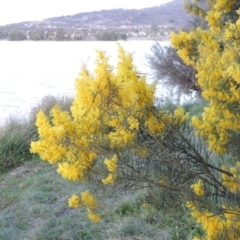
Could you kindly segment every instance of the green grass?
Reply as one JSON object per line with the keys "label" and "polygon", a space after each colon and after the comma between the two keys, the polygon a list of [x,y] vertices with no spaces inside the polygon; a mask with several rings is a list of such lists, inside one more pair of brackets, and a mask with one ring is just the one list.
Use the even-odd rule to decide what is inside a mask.
{"label": "green grass", "polygon": [[56,173],[55,166],[51,166],[47,163],[37,159],[25,162],[23,165],[7,173],[0,175],[0,186],[1,190],[0,207],[1,212],[0,217],[0,240],[16,240],[26,239],[30,240],[75,239],[159,239],[187,239],[194,232],[196,227],[193,220],[189,215],[189,213],[179,209],[178,215],[175,211],[168,214],[156,210],[153,206],[143,207],[144,198],[142,192],[132,194],[114,193],[103,201],[107,207],[101,213],[103,221],[98,224],[91,223],[87,216],[85,209],[72,209],[67,206],[68,198],[73,194],[77,194],[86,189],[86,185],[65,180]]}
{"label": "green grass", "polygon": [[201,100],[197,100],[192,102],[184,103],[182,107],[184,108],[185,112],[189,112],[190,114],[190,118],[194,116],[200,117],[204,110],[204,109],[207,105],[207,101],[206,101],[202,99]]}
{"label": "green grass", "polygon": [[20,118],[17,116],[12,116],[8,118],[4,124],[0,128],[0,173],[6,172],[19,166],[25,161],[31,160],[34,156],[29,152],[31,141],[37,140],[37,129],[35,125],[36,119],[36,114],[39,110],[43,110],[48,116],[51,109],[55,104],[59,104],[63,110],[69,110],[71,105],[72,99],[65,98],[59,97],[48,96],[43,98],[41,102],[35,107],[31,111],[30,115],[26,118]]}

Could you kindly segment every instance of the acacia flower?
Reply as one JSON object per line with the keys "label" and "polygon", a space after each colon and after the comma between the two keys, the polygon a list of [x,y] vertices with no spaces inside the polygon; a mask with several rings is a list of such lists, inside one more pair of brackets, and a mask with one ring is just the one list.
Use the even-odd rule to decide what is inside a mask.
{"label": "acacia flower", "polygon": [[113,185],[114,184],[115,176],[111,173],[108,175],[109,176],[104,179],[102,179],[102,183],[105,184],[109,184]]}
{"label": "acacia flower", "polygon": [[194,191],[197,196],[203,196],[204,195],[204,191],[203,184],[201,180],[197,180],[199,181],[197,182],[196,183],[191,185],[191,187]]}
{"label": "acacia flower", "polygon": [[96,200],[89,191],[84,191],[86,192],[81,193],[82,201],[84,205],[91,209],[95,209],[97,206]]}
{"label": "acacia flower", "polygon": [[107,165],[108,171],[113,173],[116,172],[117,164],[117,156],[115,155],[111,158],[113,159],[106,159],[104,160],[104,164]]}
{"label": "acacia flower", "polygon": [[77,195],[73,195],[71,198],[70,197],[68,201],[69,207],[76,208],[80,207],[82,205],[80,199]]}
{"label": "acacia flower", "polygon": [[93,210],[88,209],[88,215],[89,219],[91,219],[93,223],[97,223],[101,221],[101,220],[100,216],[92,211]]}

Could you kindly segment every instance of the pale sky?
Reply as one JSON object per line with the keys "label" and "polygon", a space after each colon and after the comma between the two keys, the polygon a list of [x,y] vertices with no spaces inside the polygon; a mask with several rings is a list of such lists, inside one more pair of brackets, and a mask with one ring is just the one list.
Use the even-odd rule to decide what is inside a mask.
{"label": "pale sky", "polygon": [[25,21],[33,21],[42,20],[47,18],[60,16],[65,15],[72,15],[77,13],[95,11],[106,9],[122,8],[129,9],[134,8],[136,9],[160,5],[171,1],[173,0],[109,0],[0,0],[0,25],[2,25]]}

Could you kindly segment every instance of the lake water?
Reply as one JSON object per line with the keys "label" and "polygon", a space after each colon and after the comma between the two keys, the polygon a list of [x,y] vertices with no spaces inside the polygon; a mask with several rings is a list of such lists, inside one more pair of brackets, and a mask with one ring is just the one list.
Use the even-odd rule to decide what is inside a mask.
{"label": "lake water", "polygon": [[[91,69],[93,69],[96,55],[96,49],[105,50],[110,58],[110,62],[113,66],[116,62],[117,48],[117,42],[36,42],[26,41],[20,42],[0,41],[0,108],[1,124],[10,114],[27,115],[29,110],[40,101],[43,97],[48,95],[59,96],[74,96],[74,82],[80,70],[81,65],[84,63]],[[150,70],[146,60],[145,55],[151,53],[150,49],[154,42],[152,41],[126,41],[120,43],[127,52],[133,53],[134,62],[139,72],[148,74],[147,77],[151,82]],[[163,46],[169,42],[162,42]]]}

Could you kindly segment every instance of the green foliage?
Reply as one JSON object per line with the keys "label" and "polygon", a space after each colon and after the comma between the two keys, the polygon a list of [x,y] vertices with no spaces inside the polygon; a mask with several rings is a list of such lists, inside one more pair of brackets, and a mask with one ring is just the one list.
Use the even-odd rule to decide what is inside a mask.
{"label": "green foliage", "polygon": [[204,111],[204,108],[207,107],[207,103],[208,104],[206,100],[202,99],[199,99],[191,102],[187,102],[183,104],[182,105],[183,108],[185,112],[189,112],[190,116],[190,118],[188,119],[190,119],[194,116],[201,116]]}
{"label": "green foliage", "polygon": [[37,41],[46,40],[46,36],[45,31],[43,28],[39,28],[39,29],[29,31],[28,36],[29,34],[29,39],[32,40]]}
{"label": "green foliage", "polygon": [[[134,201],[126,201],[121,203],[116,210],[115,209],[116,214],[120,215],[122,217],[130,215],[133,216],[139,216],[141,212],[141,208],[143,204],[143,199],[139,199],[139,198]],[[136,201],[137,200],[139,201]]]}
{"label": "green foliage", "polygon": [[7,171],[18,166],[23,163],[23,162],[32,158],[32,155],[29,150],[29,145],[31,141],[37,137],[35,128],[22,120],[18,120],[13,118],[9,118],[6,124],[0,131],[0,173]]}
{"label": "green foliage", "polygon": [[127,38],[127,37],[126,33],[118,31],[117,32],[114,28],[113,30],[104,30],[96,32],[95,36],[98,41],[111,41],[122,40],[126,40]]}
{"label": "green foliage", "polygon": [[28,161],[34,157],[32,153],[31,154],[29,150],[29,146],[31,142],[37,139],[37,129],[35,125],[36,118],[36,114],[40,109],[49,114],[51,109],[55,104],[59,104],[63,109],[69,109],[72,101],[70,98],[63,98],[65,97],[58,98],[51,96],[49,96],[42,99],[38,106],[36,106],[32,109],[28,118],[20,118],[16,116],[10,116],[6,121],[0,128],[0,173],[8,171],[21,165],[26,161]]}
{"label": "green foliage", "polygon": [[26,40],[27,38],[26,33],[22,30],[12,30],[9,35],[8,39],[11,41],[19,41]]}

